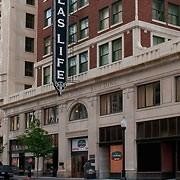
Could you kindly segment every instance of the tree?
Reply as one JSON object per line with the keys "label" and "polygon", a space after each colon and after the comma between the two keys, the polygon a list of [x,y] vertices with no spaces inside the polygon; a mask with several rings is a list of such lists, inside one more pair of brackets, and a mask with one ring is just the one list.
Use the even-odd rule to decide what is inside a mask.
{"label": "tree", "polygon": [[40,157],[44,157],[49,154],[53,151],[52,142],[49,136],[48,137],[48,132],[41,128],[40,128],[39,124],[40,124],[38,119],[36,119],[30,124],[30,128],[26,130],[26,132],[22,135],[18,137],[19,140],[21,144],[25,146],[25,151],[28,152],[32,153],[37,159],[37,178],[38,178],[39,160]]}

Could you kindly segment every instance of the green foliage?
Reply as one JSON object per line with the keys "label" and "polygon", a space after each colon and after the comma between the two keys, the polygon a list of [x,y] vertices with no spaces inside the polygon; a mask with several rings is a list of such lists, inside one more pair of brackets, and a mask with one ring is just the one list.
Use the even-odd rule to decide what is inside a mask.
{"label": "green foliage", "polygon": [[51,153],[53,149],[52,146],[52,142],[49,136],[48,135],[47,131],[46,131],[39,127],[39,122],[36,118],[32,124],[31,122],[30,128],[26,130],[26,132],[22,135],[17,138],[20,140],[21,144],[25,146],[25,151],[27,152],[31,152],[34,156],[38,158],[39,157],[44,157],[50,153]]}

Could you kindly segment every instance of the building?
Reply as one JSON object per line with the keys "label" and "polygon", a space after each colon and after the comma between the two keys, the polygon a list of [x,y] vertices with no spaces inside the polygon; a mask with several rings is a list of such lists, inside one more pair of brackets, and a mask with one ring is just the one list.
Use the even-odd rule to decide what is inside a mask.
{"label": "building", "polygon": [[40,169],[45,174],[51,173],[52,169],[58,169],[58,176],[65,177],[83,177],[83,165],[89,159],[94,160],[97,177],[104,179],[111,177],[120,177],[122,172],[123,158],[123,143],[121,120],[125,117],[127,125],[125,133],[125,166],[127,177],[132,179],[149,177],[161,179],[179,177],[180,165],[180,140],[180,93],[180,60],[180,16],[179,12],[180,4],[179,0],[90,0],[69,0],[69,7],[68,55],[67,66],[67,86],[62,95],[58,96],[52,84],[52,0],[38,0],[37,22],[37,61],[35,65],[35,86],[27,90],[8,95],[3,100],[1,107],[5,114],[3,119],[6,129],[6,140],[7,144],[3,153],[4,160],[11,164],[15,162],[23,170],[26,160],[32,156],[23,152],[16,139],[28,126],[34,116],[41,120],[41,126],[48,131],[54,141],[54,154],[40,161]]}

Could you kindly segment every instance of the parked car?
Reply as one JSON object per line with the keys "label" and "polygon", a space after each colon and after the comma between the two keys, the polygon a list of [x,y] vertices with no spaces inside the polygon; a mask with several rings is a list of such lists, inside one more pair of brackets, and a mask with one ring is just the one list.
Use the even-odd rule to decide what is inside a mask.
{"label": "parked car", "polygon": [[7,180],[13,177],[14,174],[12,169],[11,166],[7,165],[1,165],[0,168],[0,177],[4,177],[4,179],[8,179]]}

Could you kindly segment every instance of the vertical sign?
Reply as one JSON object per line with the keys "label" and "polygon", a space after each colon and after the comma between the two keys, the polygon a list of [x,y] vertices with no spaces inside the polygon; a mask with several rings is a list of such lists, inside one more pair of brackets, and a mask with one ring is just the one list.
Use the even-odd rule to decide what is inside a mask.
{"label": "vertical sign", "polygon": [[67,48],[67,4],[67,0],[54,0],[54,49],[53,68],[53,83],[59,95],[60,94],[61,94],[63,89],[65,88],[66,82],[66,68]]}

